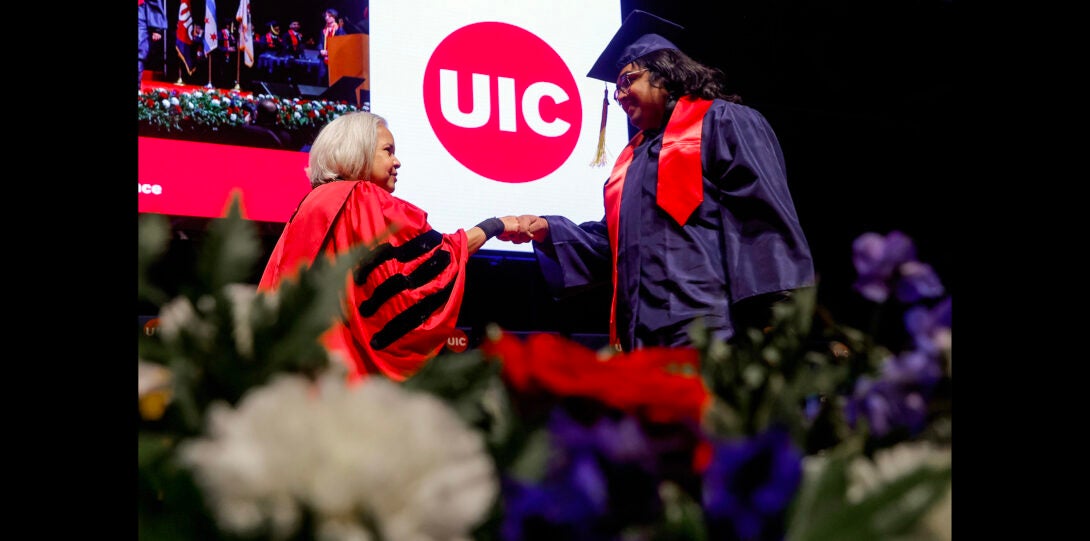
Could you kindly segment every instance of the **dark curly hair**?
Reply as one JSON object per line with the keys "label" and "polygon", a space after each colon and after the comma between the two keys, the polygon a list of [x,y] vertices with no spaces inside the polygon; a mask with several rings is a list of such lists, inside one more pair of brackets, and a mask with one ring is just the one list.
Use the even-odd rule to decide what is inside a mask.
{"label": "dark curly hair", "polygon": [[663,49],[647,54],[632,62],[641,68],[647,68],[650,72],[650,84],[660,85],[667,90],[671,98],[676,99],[686,95],[709,99],[719,98],[734,103],[742,103],[742,98],[737,94],[725,91],[726,77],[722,70],[703,65],[677,49]]}

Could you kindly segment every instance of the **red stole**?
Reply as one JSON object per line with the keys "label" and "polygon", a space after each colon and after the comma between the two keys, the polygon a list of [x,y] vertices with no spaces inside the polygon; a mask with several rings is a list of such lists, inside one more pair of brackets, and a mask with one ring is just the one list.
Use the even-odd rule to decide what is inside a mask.
{"label": "red stole", "polygon": [[[656,203],[680,225],[684,224],[703,200],[702,173],[700,154],[703,117],[712,104],[712,100],[696,99],[686,96],[678,100],[664,131],[662,148],[659,156]],[[616,310],[618,283],[618,245],[619,211],[625,176],[634,154],[634,149],[643,141],[643,131],[635,135],[618,157],[605,188],[606,220],[612,254],[612,269],[613,292],[610,314],[610,343],[615,349],[620,350],[616,326]]]}
{"label": "red stole", "polygon": [[322,49],[326,51],[323,56],[323,62],[328,65],[328,50],[329,46],[328,42],[329,38],[335,35],[338,29],[338,25],[335,22],[324,27],[322,31],[323,36],[322,43]]}

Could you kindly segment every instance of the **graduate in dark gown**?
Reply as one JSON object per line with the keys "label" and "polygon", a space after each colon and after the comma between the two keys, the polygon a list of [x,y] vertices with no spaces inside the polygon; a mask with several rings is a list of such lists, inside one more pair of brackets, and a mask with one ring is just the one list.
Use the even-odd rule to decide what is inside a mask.
{"label": "graduate in dark gown", "polygon": [[605,215],[601,221],[577,224],[562,216],[519,216],[521,233],[505,233],[498,238],[518,243],[532,235],[535,255],[552,294],[557,298],[601,285],[613,288],[610,344],[624,352],[648,346],[680,347],[690,344],[689,328],[699,318],[720,340],[728,340],[745,327],[763,328],[771,316],[771,307],[799,289],[816,284],[811,252],[791,199],[781,147],[771,126],[759,112],[741,104],[738,96],[725,93],[722,72],[695,62],[675,46],[684,39],[681,27],[651,14],[634,9],[587,75],[617,85],[614,98],[639,131],[620,154],[604,187]]}
{"label": "graduate in dark gown", "polygon": [[151,41],[160,41],[163,37],[167,23],[165,0],[138,0],[138,90],[142,90],[144,67],[151,48]]}

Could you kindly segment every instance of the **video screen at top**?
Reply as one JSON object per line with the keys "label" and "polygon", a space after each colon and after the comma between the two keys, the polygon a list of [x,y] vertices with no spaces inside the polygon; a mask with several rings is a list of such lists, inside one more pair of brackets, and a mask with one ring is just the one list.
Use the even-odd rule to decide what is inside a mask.
{"label": "video screen at top", "polygon": [[[628,140],[627,119],[613,104],[603,124],[603,104],[613,87],[585,76],[622,19],[617,0],[555,0],[430,2],[422,0],[376,0],[346,3],[338,12],[343,34],[324,37],[325,9],[300,2],[253,3],[249,13],[254,42],[251,50],[242,28],[249,0],[166,0],[170,28],[165,35],[166,61],[151,58],[141,82],[138,148],[138,212],[205,218],[222,216],[233,192],[241,193],[244,217],[261,222],[285,222],[310,187],[304,172],[309,146],[322,125],[349,110],[368,110],[387,118],[402,166],[395,195],[427,211],[432,227],[447,232],[469,227],[490,216],[514,214],[561,214],[579,223],[603,218],[602,190],[614,159]],[[531,247],[492,240],[483,248],[500,251],[529,251]],[[606,153],[604,164],[592,165],[602,135]],[[217,14],[214,25],[207,25],[209,11]],[[207,49],[213,31],[215,48]]]}

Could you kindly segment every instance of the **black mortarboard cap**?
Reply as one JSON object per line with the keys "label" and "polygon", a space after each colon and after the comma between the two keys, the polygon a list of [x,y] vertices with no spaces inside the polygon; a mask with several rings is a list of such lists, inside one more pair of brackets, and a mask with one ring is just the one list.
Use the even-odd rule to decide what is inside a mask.
{"label": "black mortarboard cap", "polygon": [[629,14],[586,76],[611,83],[615,82],[621,68],[636,59],[652,52],[665,49],[681,49],[677,44],[683,42],[683,27],[675,23],[641,10],[632,10]]}

